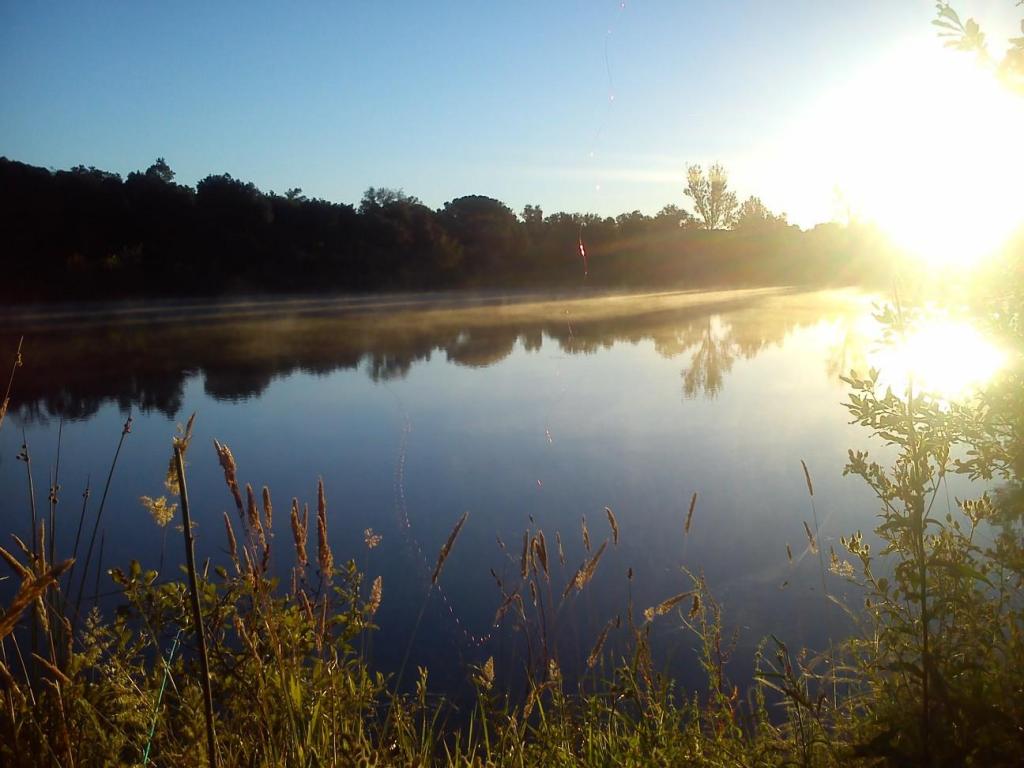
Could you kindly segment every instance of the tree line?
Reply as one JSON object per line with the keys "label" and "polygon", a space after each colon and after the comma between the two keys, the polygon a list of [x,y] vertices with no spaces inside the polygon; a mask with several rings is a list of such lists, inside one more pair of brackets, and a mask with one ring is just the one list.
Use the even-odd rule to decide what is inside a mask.
{"label": "tree line", "polygon": [[538,205],[527,205],[518,215],[501,201],[481,195],[465,195],[434,209],[400,190],[370,187],[357,206],[305,197],[300,189],[267,193],[228,174],[206,176],[193,187],[176,183],[173,172],[163,159],[125,177],[88,166],[54,171],[0,157],[0,235],[4,277],[0,296],[8,302],[291,292],[417,290],[461,288],[688,287],[776,284],[874,283],[886,280],[888,260],[877,234],[866,227],[825,224],[805,232],[772,213],[755,197],[739,205],[720,166],[689,168],[686,190],[696,214],[670,203],[652,217],[636,211],[613,217],[561,212],[546,215]]}

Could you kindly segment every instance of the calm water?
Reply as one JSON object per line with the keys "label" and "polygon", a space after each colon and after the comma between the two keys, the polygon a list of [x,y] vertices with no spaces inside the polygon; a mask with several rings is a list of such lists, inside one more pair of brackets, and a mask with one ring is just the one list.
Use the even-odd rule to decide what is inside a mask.
{"label": "calm water", "polygon": [[[464,664],[495,656],[500,676],[511,673],[524,647],[510,627],[491,628],[499,596],[488,569],[514,583],[524,529],[534,520],[551,542],[560,531],[567,564],[554,567],[552,588],[556,596],[585,555],[579,526],[584,515],[595,546],[611,534],[602,509],[612,507],[622,528],[619,546],[609,546],[590,588],[564,611],[559,634],[566,667],[585,659],[601,627],[633,598],[637,612],[689,587],[683,568],[703,574],[739,636],[732,676],[745,679],[754,647],[769,631],[795,646],[819,647],[847,630],[839,611],[822,600],[818,557],[806,554],[803,521],[813,520],[800,460],[810,465],[825,548],[844,533],[873,527],[877,506],[861,480],[841,477],[847,449],[869,444],[860,428],[848,425],[840,374],[863,357],[862,325],[871,303],[859,294],[757,291],[599,298],[454,299],[445,297],[304,301],[206,307],[131,307],[82,321],[51,313],[23,319],[1,337],[4,360],[25,330],[25,366],[17,372],[11,415],[0,430],[0,529],[27,537],[29,512],[24,463],[16,461],[24,430],[32,456],[37,496],[44,507],[62,415],[58,549],[69,550],[85,483],[92,482],[91,520],[127,413],[135,418],[115,472],[104,517],[104,568],[136,560],[173,576],[184,556],[179,534],[157,529],[137,498],[161,495],[175,425],[197,411],[189,479],[201,558],[227,565],[221,512],[234,510],[211,444],[215,437],[233,448],[243,481],[271,487],[276,504],[275,566],[285,574],[293,561],[286,511],[292,496],[315,505],[317,476],[325,480],[335,560],[354,559],[385,584],[371,656],[381,669],[395,670],[407,647],[438,549],[463,510],[470,514],[414,639],[410,664],[427,665],[441,687],[464,679]],[[687,685],[699,684],[691,644],[676,615],[655,622],[656,657]],[[682,532],[691,493],[700,494],[690,533]],[[362,542],[368,526],[384,537],[371,553]],[[847,592],[838,577],[830,576],[829,590]],[[0,583],[0,598],[10,595],[11,581]],[[797,562],[786,561],[789,542]]]}

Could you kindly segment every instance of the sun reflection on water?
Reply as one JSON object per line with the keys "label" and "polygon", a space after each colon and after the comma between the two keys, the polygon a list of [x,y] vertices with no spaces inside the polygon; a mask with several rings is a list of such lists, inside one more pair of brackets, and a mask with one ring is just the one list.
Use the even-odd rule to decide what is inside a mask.
{"label": "sun reflection on water", "polygon": [[868,364],[879,371],[878,386],[883,391],[887,388],[900,395],[905,395],[912,383],[915,392],[926,393],[945,401],[963,400],[990,381],[1006,364],[1006,354],[976,327],[967,321],[947,316],[935,316],[921,321],[904,337],[883,345],[876,344],[866,351],[865,357]]}

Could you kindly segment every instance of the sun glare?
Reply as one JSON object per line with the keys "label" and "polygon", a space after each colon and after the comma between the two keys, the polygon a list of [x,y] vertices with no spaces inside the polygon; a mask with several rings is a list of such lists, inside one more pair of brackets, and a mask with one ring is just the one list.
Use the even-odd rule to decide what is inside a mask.
{"label": "sun glare", "polygon": [[925,322],[903,341],[871,350],[867,353],[867,363],[881,372],[878,384],[881,389],[889,388],[902,396],[912,381],[916,392],[924,392],[947,401],[962,399],[994,377],[1005,364],[1006,358],[1004,353],[971,324],[956,319],[941,317]]}
{"label": "sun glare", "polygon": [[1024,177],[1024,154],[1019,148],[1024,131],[1024,98],[1002,87],[995,76],[969,56],[931,45],[901,45],[899,52],[880,58],[872,68],[834,90],[804,124],[802,152],[815,167],[806,169],[823,183],[828,175],[840,189],[854,216],[879,225],[899,248],[935,267],[966,267],[997,251],[1024,220],[1019,191],[1020,178]]}

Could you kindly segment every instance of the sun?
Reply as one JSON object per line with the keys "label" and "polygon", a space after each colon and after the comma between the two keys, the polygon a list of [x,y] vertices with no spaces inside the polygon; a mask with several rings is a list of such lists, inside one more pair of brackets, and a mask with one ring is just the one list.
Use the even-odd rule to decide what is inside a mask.
{"label": "sun", "polygon": [[857,218],[878,225],[898,248],[933,267],[967,267],[996,252],[1024,222],[1020,191],[1024,170],[1021,138],[1024,134],[1024,97],[1003,87],[993,73],[969,55],[944,49],[932,42],[903,44],[848,81],[837,85],[810,117],[804,149],[819,166],[817,174],[830,174]]}

